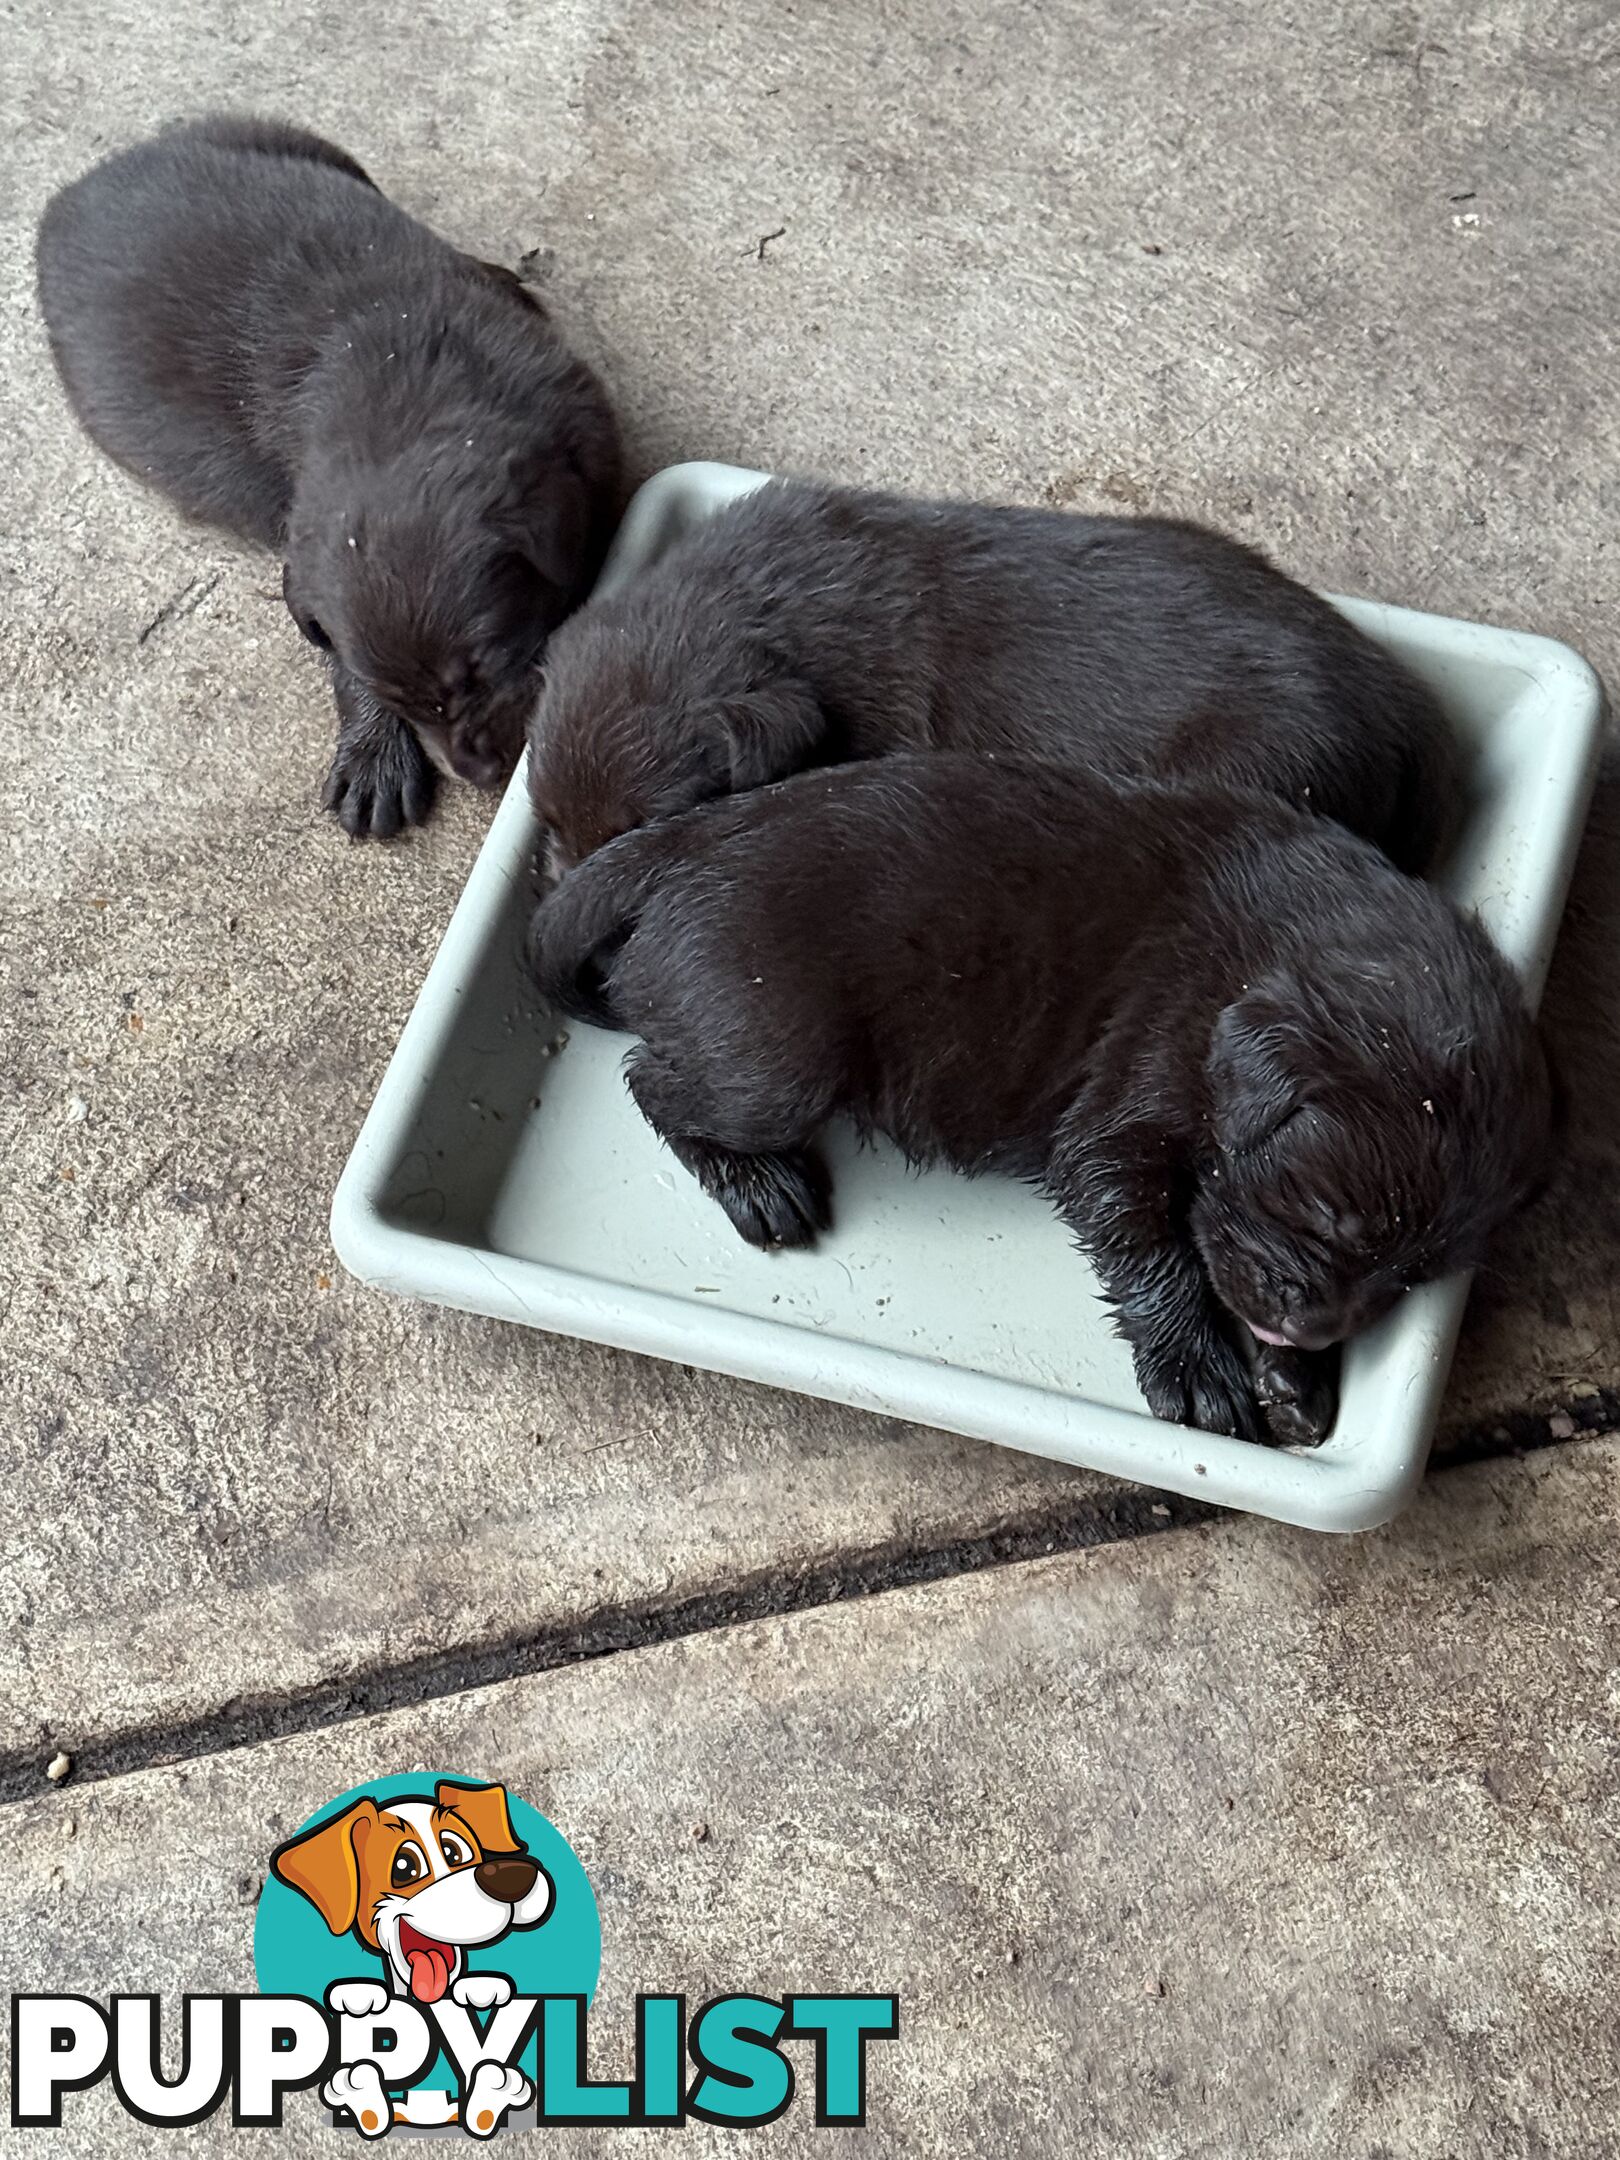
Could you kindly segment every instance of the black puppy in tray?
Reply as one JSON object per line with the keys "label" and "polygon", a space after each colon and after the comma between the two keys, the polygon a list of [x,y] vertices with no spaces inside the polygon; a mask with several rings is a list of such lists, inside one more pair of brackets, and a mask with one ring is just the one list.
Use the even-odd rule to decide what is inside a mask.
{"label": "black puppy in tray", "polygon": [[559,1009],[640,1035],[627,1084],[649,1122],[752,1244],[805,1246],[828,1221],[830,1196],[813,1140],[829,1117],[890,1137],[914,1160],[1017,1175],[1046,1191],[1094,1265],[1155,1416],[1246,1437],[1322,1438],[1334,1415],[1336,1345],[1380,1317],[1409,1286],[1473,1264],[1493,1230],[1529,1198],[1548,1163],[1554,1095],[1548,1063],[1516,982],[1478,925],[1342,828],[1255,793],[1081,775],[940,752],[828,769],[708,805],[613,840],[558,885],[534,921],[539,987]]}

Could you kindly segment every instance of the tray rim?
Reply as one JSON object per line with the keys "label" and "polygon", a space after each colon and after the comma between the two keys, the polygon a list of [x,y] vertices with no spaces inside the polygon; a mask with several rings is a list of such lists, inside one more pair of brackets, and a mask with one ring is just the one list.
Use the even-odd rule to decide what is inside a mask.
{"label": "tray rim", "polygon": [[[1277,1449],[1167,1424],[1141,1412],[715,1305],[699,1308],[670,1293],[594,1277],[407,1229],[386,1215],[381,1198],[400,1136],[411,1128],[454,1027],[461,991],[526,864],[532,826],[522,762],[485,837],[337,1184],[329,1219],[333,1245],[346,1270],[370,1287],[711,1370],[1094,1469],[1104,1474],[1315,1529],[1356,1532],[1388,1519],[1407,1501],[1424,1469],[1470,1282],[1454,1277],[1414,1292],[1385,1326],[1399,1329],[1414,1373],[1438,1364],[1441,1376],[1418,1415],[1390,1435],[1303,1451]],[[1476,644],[1478,657],[1520,669],[1556,707],[1568,752],[1549,778],[1557,855],[1505,950],[1538,1001],[1574,865],[1601,749],[1604,702],[1600,678],[1575,650],[1547,637],[1330,595],[1373,634],[1407,625],[1443,625],[1453,648]],[[769,474],[697,460],[666,468],[643,484],[628,507],[596,590],[609,590],[629,577],[665,519],[700,499],[707,512],[766,483]]]}

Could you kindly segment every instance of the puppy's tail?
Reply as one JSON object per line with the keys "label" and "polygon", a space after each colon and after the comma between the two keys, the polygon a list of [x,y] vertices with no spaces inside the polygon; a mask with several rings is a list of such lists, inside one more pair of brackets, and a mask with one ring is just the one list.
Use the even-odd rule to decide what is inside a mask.
{"label": "puppy's tail", "polygon": [[679,845],[668,824],[646,826],[610,842],[572,871],[540,902],[532,922],[529,949],[532,971],[542,995],[558,1011],[606,1027],[623,1026],[612,1002],[611,962],[632,935],[640,914],[660,880],[678,857]]}

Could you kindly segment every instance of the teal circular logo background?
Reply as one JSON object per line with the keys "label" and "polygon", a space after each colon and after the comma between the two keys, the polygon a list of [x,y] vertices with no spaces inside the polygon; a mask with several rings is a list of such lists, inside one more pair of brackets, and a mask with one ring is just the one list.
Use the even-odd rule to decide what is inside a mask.
{"label": "teal circular logo background", "polygon": [[[509,1816],[521,1844],[548,1871],[555,1891],[551,1907],[540,1926],[512,1929],[498,1941],[465,1952],[466,1970],[506,1974],[518,1996],[594,1995],[600,1970],[601,1934],[595,1897],[582,1864],[562,1833],[532,1805],[507,1788]],[[260,1993],[298,1995],[322,2002],[327,1988],[338,1980],[371,1979],[389,1985],[386,1964],[350,1934],[333,1936],[312,1902],[270,1873],[258,1902],[254,1939],[254,1962]],[[343,1793],[313,1812],[293,1835],[301,1837],[368,1796],[380,1805],[411,1798],[431,1800],[439,1782],[476,1787],[492,1781],[453,1771],[419,1771],[372,1780]],[[418,2083],[439,2084],[447,2073],[441,2055]],[[522,2066],[533,2078],[533,2040],[523,2054]]]}

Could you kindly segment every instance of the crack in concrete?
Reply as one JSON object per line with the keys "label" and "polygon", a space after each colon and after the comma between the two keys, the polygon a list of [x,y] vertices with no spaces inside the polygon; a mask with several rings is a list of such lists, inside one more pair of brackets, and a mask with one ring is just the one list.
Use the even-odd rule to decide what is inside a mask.
{"label": "crack in concrete", "polygon": [[[283,1696],[260,1696],[167,1726],[130,1730],[86,1745],[74,1757],[73,1777],[55,1788],[65,1793],[115,1778],[319,1730],[497,1684],[715,1631],[1068,1552],[1098,1548],[1209,1523],[1225,1510],[1149,1488],[1134,1488],[1062,1508],[1035,1510],[985,1533],[935,1546],[885,1545],[785,1576],[760,1572],[670,1604],[641,1600],[522,1637],[418,1659]],[[1620,1389],[1600,1389],[1542,1413],[1519,1411],[1447,1437],[1431,1473],[1440,1476],[1472,1464],[1537,1452],[1620,1428]],[[39,1797],[46,1782],[43,1763],[65,1739],[36,1750],[0,1754],[0,1807]]]}
{"label": "crack in concrete", "polygon": [[140,632],[136,640],[137,647],[144,647],[159,630],[196,612],[222,581],[223,572],[216,572],[205,578],[195,577],[176,594],[170,597]]}

